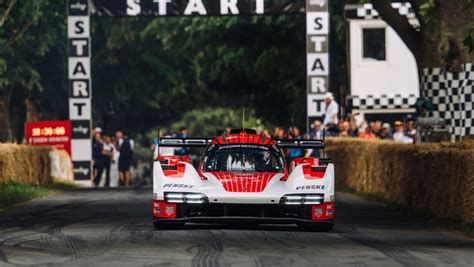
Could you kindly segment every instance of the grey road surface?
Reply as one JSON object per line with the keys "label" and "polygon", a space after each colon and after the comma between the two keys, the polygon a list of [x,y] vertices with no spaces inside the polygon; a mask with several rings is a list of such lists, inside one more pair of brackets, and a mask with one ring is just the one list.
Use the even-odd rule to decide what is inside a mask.
{"label": "grey road surface", "polygon": [[254,227],[215,225],[190,225],[180,230],[155,230],[151,223],[150,215],[151,205],[150,201],[151,193],[149,189],[107,191],[81,190],[34,201],[9,210],[0,214],[0,266],[32,265],[43,266],[338,266],[474,266],[474,241],[456,233],[403,216],[380,205],[372,204],[352,195],[340,193],[337,197],[337,225],[333,232],[326,233],[302,231],[294,226],[264,226]]}

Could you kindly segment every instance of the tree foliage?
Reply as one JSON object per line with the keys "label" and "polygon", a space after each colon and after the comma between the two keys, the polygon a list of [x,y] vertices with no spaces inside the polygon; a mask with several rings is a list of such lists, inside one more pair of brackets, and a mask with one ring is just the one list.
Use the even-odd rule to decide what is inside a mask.
{"label": "tree foliage", "polygon": [[[277,124],[287,124],[294,118],[304,118],[305,108],[305,88],[304,80],[305,54],[304,16],[279,16],[281,17],[170,18],[160,18],[149,21],[130,19],[118,22],[109,18],[96,21],[94,35],[102,36],[101,31],[108,32],[104,39],[94,41],[94,59],[95,87],[111,89],[98,91],[99,97],[95,96],[95,106],[114,105],[115,117],[117,121],[142,120],[143,125],[157,124],[166,125],[179,117],[187,111],[204,107],[222,107],[236,109],[243,107],[252,107],[258,116]],[[128,107],[132,102],[148,110],[148,114],[134,114],[129,111]],[[100,49],[105,46],[109,49]],[[112,102],[110,96],[114,97]]]}
{"label": "tree foliage", "polygon": [[[186,121],[194,112],[204,112],[224,118],[239,119],[234,115],[244,107],[253,111],[252,116],[269,125],[305,125],[306,113],[306,43],[304,15],[275,16],[158,18],[154,19],[92,17],[92,66],[93,110],[94,124],[111,131],[120,128],[137,133],[144,133],[157,126],[170,126],[177,122]],[[10,123],[2,122],[0,109],[0,126],[15,129],[17,140],[22,136],[22,125],[28,115],[38,119],[68,119],[66,0],[0,0],[0,102],[10,103],[8,110]],[[332,1],[331,39],[332,59],[332,90],[338,92],[341,84],[345,84],[345,58],[343,0]],[[37,112],[27,115],[25,100],[35,104]]]}
{"label": "tree foliage", "polygon": [[5,137],[0,135],[0,139],[14,139],[21,140],[23,133],[23,124],[26,117],[26,100],[31,100],[39,104],[49,107],[47,114],[64,114],[67,110],[59,108],[63,105],[50,105],[57,102],[58,96],[67,99],[67,90],[65,86],[67,74],[66,61],[66,47],[65,43],[66,31],[64,5],[58,5],[56,1],[46,0],[25,1],[13,0],[2,0],[0,5],[0,102],[6,110],[1,111],[0,126],[3,130],[10,128]]}

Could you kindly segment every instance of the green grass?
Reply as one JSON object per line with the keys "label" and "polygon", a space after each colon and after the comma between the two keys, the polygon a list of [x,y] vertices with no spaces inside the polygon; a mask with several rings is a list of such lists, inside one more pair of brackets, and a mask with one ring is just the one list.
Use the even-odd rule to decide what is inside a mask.
{"label": "green grass", "polygon": [[77,188],[77,186],[71,183],[61,182],[57,182],[46,186],[37,186],[27,185],[16,183],[0,184],[0,211],[4,210],[9,207],[13,206],[17,204],[27,202],[33,199],[43,197],[49,196],[60,192],[72,190]]}
{"label": "green grass", "polygon": [[341,192],[353,194],[358,196],[371,202],[382,204],[391,209],[396,210],[407,216],[413,216],[420,219],[442,225],[442,226],[459,231],[463,233],[469,237],[474,238],[474,224],[463,224],[460,220],[450,219],[436,219],[433,215],[426,212],[415,211],[405,204],[391,201],[387,200],[382,194],[378,193],[370,193],[357,191],[356,189],[349,187],[345,187],[339,186],[337,191]]}

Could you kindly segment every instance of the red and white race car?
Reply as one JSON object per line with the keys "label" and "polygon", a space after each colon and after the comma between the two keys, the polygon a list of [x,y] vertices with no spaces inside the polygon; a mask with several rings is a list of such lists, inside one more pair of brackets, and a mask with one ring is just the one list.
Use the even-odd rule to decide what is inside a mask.
{"label": "red and white race car", "polygon": [[251,130],[240,130],[212,139],[184,138],[160,138],[160,147],[205,147],[204,155],[197,169],[193,166],[191,159],[185,156],[159,156],[154,164],[153,177],[153,196],[152,213],[156,229],[180,226],[187,222],[198,223],[254,223],[277,224],[294,224],[311,229],[332,230],[335,213],[334,200],[335,196],[334,166],[329,159],[315,158],[295,158],[288,167],[282,149],[324,149],[323,140],[274,140],[257,134]]}

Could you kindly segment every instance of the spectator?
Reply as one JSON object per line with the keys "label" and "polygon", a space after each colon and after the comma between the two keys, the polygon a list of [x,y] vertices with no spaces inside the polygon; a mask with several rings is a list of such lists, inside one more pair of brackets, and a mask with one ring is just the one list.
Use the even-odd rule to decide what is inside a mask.
{"label": "spectator", "polygon": [[285,139],[285,132],[284,128],[280,127],[275,127],[274,129],[273,138],[276,139]]}
{"label": "spectator", "polygon": [[[177,148],[176,155],[185,156],[189,154],[190,148],[183,148],[185,147],[178,149]],[[186,127],[181,127],[179,131],[178,138],[187,138],[188,136],[188,132]]]}
{"label": "spectator", "polygon": [[415,121],[411,115],[410,114],[407,118],[406,123],[406,135],[414,140],[414,143],[416,140],[416,136]]}
{"label": "spectator", "polygon": [[378,121],[376,121],[371,123],[370,124],[371,132],[378,138],[380,137],[380,133],[382,125],[382,122]]}
{"label": "spectator", "polygon": [[350,125],[348,121],[341,121],[339,124],[339,136],[342,137],[350,137],[349,131],[350,127]]}
{"label": "spectator", "polygon": [[280,127],[276,127],[273,129],[272,138],[274,139],[278,139],[278,135],[279,133]]}
{"label": "spectator", "polygon": [[310,133],[309,137],[311,138],[309,139],[323,139],[324,132],[322,128],[322,124],[320,120],[315,120],[313,124],[313,129]]}
{"label": "spectator", "polygon": [[323,126],[328,129],[331,128],[337,127],[339,121],[338,118],[338,114],[339,106],[334,99],[333,94],[328,92],[325,96],[326,111],[323,123]]}
{"label": "spectator", "polygon": [[[290,149],[289,152],[289,157],[290,161],[296,158],[303,157],[303,150],[301,149]],[[302,138],[302,136],[300,134],[299,128],[295,127],[290,128],[292,129],[290,136],[291,136],[291,139],[297,140],[301,140]]]}
{"label": "spectator", "polygon": [[114,148],[112,160],[111,158],[110,182],[110,186],[115,188],[119,186],[119,167],[118,165],[119,161],[120,153],[117,149],[118,145],[116,140],[115,138],[111,138],[112,144]]}
{"label": "spectator", "polygon": [[382,140],[389,140],[393,139],[392,135],[391,134],[391,128],[389,123],[384,123],[381,128],[379,135],[379,138]]}
{"label": "spectator", "polygon": [[160,130],[158,130],[157,137],[153,138],[152,142],[150,146],[150,150],[153,156],[153,160],[155,160],[159,155],[159,140],[161,136],[161,134]]}
{"label": "spectator", "polygon": [[395,133],[393,134],[393,138],[396,142],[407,143],[413,143],[413,139],[405,135],[404,127],[402,122],[400,121],[396,121],[395,124]]}
{"label": "spectator", "polygon": [[263,129],[261,134],[266,137],[269,138],[271,138],[271,135],[268,129],[264,128],[266,129]]}
{"label": "spectator", "polygon": [[122,185],[129,187],[131,183],[131,175],[130,170],[133,158],[133,154],[132,145],[129,139],[125,135],[123,131],[116,131],[116,137],[118,144],[118,150],[120,151],[119,162],[119,178]]}
{"label": "spectator", "polygon": [[[310,132],[309,137],[311,139],[318,139],[320,140],[324,138],[324,132],[322,128],[322,124],[321,121],[317,120],[313,122],[313,130]],[[320,150],[316,149],[309,149],[306,155],[312,157],[319,158],[321,155]]]}
{"label": "spectator", "polygon": [[97,127],[94,131],[94,134],[92,142],[92,146],[93,168],[93,186],[98,188],[100,181],[103,171],[103,167],[104,169],[102,158],[103,144],[102,140],[101,131],[97,131]]}
{"label": "spectator", "polygon": [[97,127],[93,129],[91,135],[92,133],[92,137],[94,137],[96,133],[102,134],[102,129],[99,127]]}
{"label": "spectator", "polygon": [[359,136],[359,138],[364,139],[376,139],[376,136],[372,133],[370,128],[366,125],[364,125],[360,127],[358,132]]}
{"label": "spectator", "polygon": [[102,158],[103,168],[105,169],[106,173],[106,178],[104,186],[106,187],[110,187],[110,175],[112,159],[114,155],[114,151],[115,149],[113,143],[112,145],[112,140],[110,136],[104,134],[103,138],[104,144],[103,142]]}
{"label": "spectator", "polygon": [[357,122],[354,115],[353,117],[352,113],[351,115],[349,115],[347,120],[349,123],[349,128],[348,133],[350,137],[357,137],[358,135]]}

